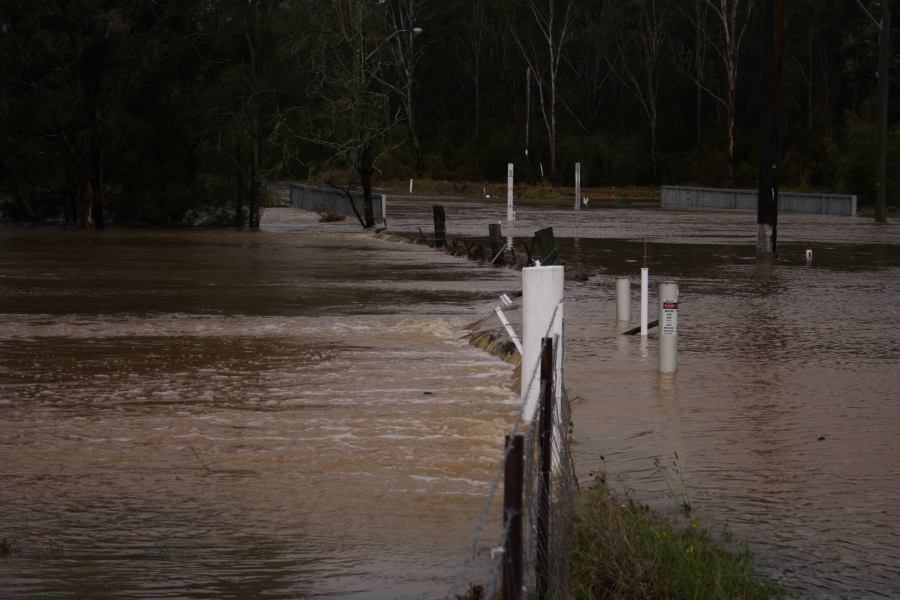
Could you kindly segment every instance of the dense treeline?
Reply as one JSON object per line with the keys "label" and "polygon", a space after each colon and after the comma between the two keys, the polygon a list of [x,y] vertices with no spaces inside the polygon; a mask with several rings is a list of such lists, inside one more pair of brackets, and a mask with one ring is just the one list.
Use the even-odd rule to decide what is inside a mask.
{"label": "dense treeline", "polygon": [[[581,161],[586,185],[659,182],[754,186],[757,179],[762,0],[71,0],[0,3],[0,204],[8,218],[60,219],[97,229],[110,222],[182,223],[203,220],[249,227],[258,225],[267,178],[314,178],[341,187],[349,180],[369,191],[374,180],[413,177],[444,179],[500,179],[511,160],[526,180],[571,181],[574,161]],[[856,0],[793,0],[787,2],[783,108],[780,142],[782,184],[853,192],[870,203],[875,193],[875,128],[878,31]],[[889,202],[896,203],[900,172],[899,86],[893,84],[889,114]],[[862,1],[877,16],[876,1]]]}

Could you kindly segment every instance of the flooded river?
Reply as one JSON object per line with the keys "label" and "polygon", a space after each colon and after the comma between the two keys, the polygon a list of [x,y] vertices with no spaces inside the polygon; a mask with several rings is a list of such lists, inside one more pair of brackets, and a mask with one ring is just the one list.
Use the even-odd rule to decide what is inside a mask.
{"label": "flooded river", "polygon": [[[8,539],[13,551],[0,559],[0,597],[272,597],[440,598],[453,582],[480,512],[518,396],[509,389],[511,367],[458,339],[462,326],[484,315],[500,293],[520,289],[519,273],[486,267],[416,246],[358,235],[352,222],[320,224],[291,209],[268,210],[261,232],[121,229],[95,233],[0,228],[0,537]],[[554,226],[564,261],[591,274],[587,281],[566,283],[567,385],[573,405],[576,465],[583,480],[605,468],[617,488],[664,510],[674,507],[682,480],[695,511],[715,531],[726,529],[751,546],[761,567],[799,596],[891,597],[900,587],[900,356],[893,302],[900,294],[900,226],[855,218],[783,215],[780,228],[782,262],[770,269],[754,264],[755,214],[732,212],[678,212],[628,208],[576,211],[524,206],[510,235],[528,236],[541,226]],[[679,372],[674,378],[656,376],[655,341],[617,335],[613,292],[614,275],[637,275],[646,251],[652,277],[680,283]],[[505,219],[505,203],[446,202],[450,236],[485,237],[488,223]],[[390,200],[389,229],[408,234],[430,230],[431,201]],[[802,257],[807,247],[815,252],[811,266]]]}
{"label": "flooded river", "polygon": [[486,268],[407,244],[377,240],[357,233],[317,235],[290,210],[270,211],[264,232],[112,230],[99,233],[0,229],[2,306],[0,317],[0,533],[14,548],[0,559],[0,597],[137,598],[442,597],[462,563],[518,397],[509,388],[511,366],[460,341],[458,329],[518,282],[514,272]]}

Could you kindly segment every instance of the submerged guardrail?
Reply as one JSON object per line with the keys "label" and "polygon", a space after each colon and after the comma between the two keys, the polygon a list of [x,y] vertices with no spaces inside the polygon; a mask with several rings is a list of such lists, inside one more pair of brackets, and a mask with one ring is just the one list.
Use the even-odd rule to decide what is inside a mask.
{"label": "submerged guardrail", "polygon": [[[350,216],[363,215],[363,193],[353,190],[350,195],[354,201],[352,205],[349,197],[340,189],[302,184],[290,183],[290,202],[292,207],[308,210],[319,213],[330,213]],[[383,194],[372,194],[374,216],[376,221],[386,222],[387,196]]]}
{"label": "submerged guardrail", "polygon": [[[675,186],[661,186],[661,208],[693,208],[757,210],[758,193],[756,190]],[[779,213],[822,214],[844,216],[857,216],[857,195],[852,195],[787,192],[779,192]]]}

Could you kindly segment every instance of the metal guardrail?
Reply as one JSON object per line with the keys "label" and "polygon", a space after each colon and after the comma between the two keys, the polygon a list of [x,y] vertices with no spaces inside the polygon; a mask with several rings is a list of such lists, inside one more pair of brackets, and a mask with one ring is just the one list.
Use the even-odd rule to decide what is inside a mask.
{"label": "metal guardrail", "polygon": [[[319,213],[330,213],[354,216],[354,211],[349,199],[341,190],[304,184],[290,183],[290,203],[292,207],[313,211]],[[376,194],[372,194],[374,216],[376,221],[386,222],[386,214],[387,196],[383,194]],[[353,203],[359,215],[364,215],[363,204],[363,196],[361,192],[351,192]]]}
{"label": "metal guardrail", "polygon": [[[754,190],[673,186],[661,186],[661,208],[694,208],[756,210],[757,206],[758,192]],[[846,216],[857,216],[857,195],[851,195],[785,192],[780,192],[779,197],[779,213],[791,213],[820,214]]]}

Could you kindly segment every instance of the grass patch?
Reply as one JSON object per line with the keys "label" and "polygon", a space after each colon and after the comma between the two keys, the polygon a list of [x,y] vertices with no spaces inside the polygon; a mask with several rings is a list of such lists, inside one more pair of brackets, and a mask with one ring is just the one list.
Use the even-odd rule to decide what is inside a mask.
{"label": "grass patch", "polygon": [[326,222],[337,222],[346,220],[346,216],[344,215],[331,212],[323,212],[319,214],[319,222],[325,223]]}
{"label": "grass patch", "polygon": [[749,551],[744,547],[732,547],[728,538],[722,541],[714,540],[698,518],[685,518],[683,524],[672,524],[646,506],[629,499],[619,499],[602,480],[580,494],[576,520],[576,536],[571,557],[570,590],[568,597],[583,599],[606,598],[648,599],[667,598],[718,599],[756,599],[779,597],[779,591],[774,585],[754,572]]}
{"label": "grass patch", "polygon": [[539,185],[535,186],[524,186],[517,189],[518,195],[521,199],[528,200],[558,200],[566,197],[561,188],[545,185]]}
{"label": "grass patch", "polygon": [[623,196],[616,199],[616,205],[619,206],[631,206],[632,204],[632,199],[627,196]]}

